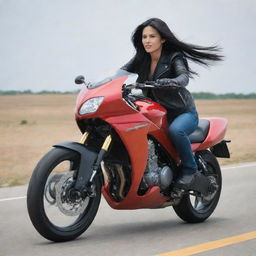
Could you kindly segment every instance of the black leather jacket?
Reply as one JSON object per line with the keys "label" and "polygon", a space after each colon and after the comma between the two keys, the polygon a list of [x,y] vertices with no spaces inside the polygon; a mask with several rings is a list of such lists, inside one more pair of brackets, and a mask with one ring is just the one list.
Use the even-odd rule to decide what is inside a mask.
{"label": "black leather jacket", "polygon": [[[156,81],[156,80],[164,78],[170,78],[170,83],[174,83],[181,86],[179,89],[172,89],[163,87],[159,88],[152,89],[148,91],[143,91],[146,96],[151,98],[156,101],[162,105],[170,112],[177,115],[181,113],[188,112],[193,108],[195,108],[195,106],[193,98],[189,91],[185,87],[189,81],[189,74],[187,68],[187,62],[182,53],[178,52],[169,53],[163,51],[159,60],[157,66],[153,75],[150,80]],[[130,72],[134,71],[133,63],[133,59],[121,68]]]}

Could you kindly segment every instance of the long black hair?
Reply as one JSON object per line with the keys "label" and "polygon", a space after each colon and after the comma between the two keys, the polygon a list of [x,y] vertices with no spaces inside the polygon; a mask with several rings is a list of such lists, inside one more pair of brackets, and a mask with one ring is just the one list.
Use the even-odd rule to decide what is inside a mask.
{"label": "long black hair", "polygon": [[[147,77],[151,59],[150,54],[146,52],[142,43],[142,32],[145,27],[150,26],[157,30],[160,35],[162,39],[165,39],[162,50],[169,52],[181,52],[185,58],[197,63],[205,66],[209,66],[213,61],[221,61],[223,58],[223,56],[218,54],[221,49],[217,46],[213,46],[205,47],[186,43],[179,40],[177,38],[165,22],[158,18],[151,18],[138,26],[133,33],[131,39],[136,51],[135,57],[133,59],[133,63],[134,71],[138,73],[143,81]],[[198,75],[196,72],[190,69],[186,61],[186,64],[190,77],[194,75]]]}

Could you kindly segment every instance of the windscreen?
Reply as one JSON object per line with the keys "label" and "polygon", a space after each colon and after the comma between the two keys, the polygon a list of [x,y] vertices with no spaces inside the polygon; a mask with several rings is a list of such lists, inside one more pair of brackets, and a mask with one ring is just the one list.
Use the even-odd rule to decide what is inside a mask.
{"label": "windscreen", "polygon": [[108,77],[98,82],[94,83],[91,84],[88,88],[88,89],[92,89],[100,86],[112,81],[116,79],[124,76],[128,76],[128,77],[125,83],[128,84],[135,83],[137,79],[138,75],[134,73],[131,73],[125,70],[121,69],[119,69],[116,73],[115,75]]}

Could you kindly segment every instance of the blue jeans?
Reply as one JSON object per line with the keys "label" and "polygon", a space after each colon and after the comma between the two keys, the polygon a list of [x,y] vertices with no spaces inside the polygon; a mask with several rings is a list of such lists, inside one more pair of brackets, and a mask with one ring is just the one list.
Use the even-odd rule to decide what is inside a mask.
{"label": "blue jeans", "polygon": [[169,135],[180,157],[182,166],[182,174],[191,174],[195,173],[197,169],[197,165],[195,161],[194,155],[191,148],[191,144],[189,139],[188,136],[193,132],[194,132],[198,125],[198,115],[197,110],[193,108],[190,112],[183,113],[175,117],[171,117],[171,122],[169,128]]}

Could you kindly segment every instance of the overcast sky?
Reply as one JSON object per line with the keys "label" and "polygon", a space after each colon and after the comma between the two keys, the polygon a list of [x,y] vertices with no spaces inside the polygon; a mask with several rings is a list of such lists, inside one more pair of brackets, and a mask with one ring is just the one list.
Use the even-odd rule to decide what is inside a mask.
{"label": "overcast sky", "polygon": [[208,69],[198,66],[191,66],[201,75],[190,81],[188,89],[193,92],[201,91],[219,93],[233,92],[238,93],[247,93],[256,92],[255,86],[256,68],[256,34],[255,30],[256,12],[256,0],[178,0],[84,0],[0,0],[0,90],[23,90],[30,89],[34,91],[47,90],[54,90],[69,91],[81,88],[73,83],[76,75],[84,74],[87,81],[96,81],[114,73],[134,55],[134,51],[130,38],[132,33],[137,26],[148,18],[157,17],[165,21],[178,38],[187,42],[206,46],[214,44],[218,44],[223,50],[225,61]]}

